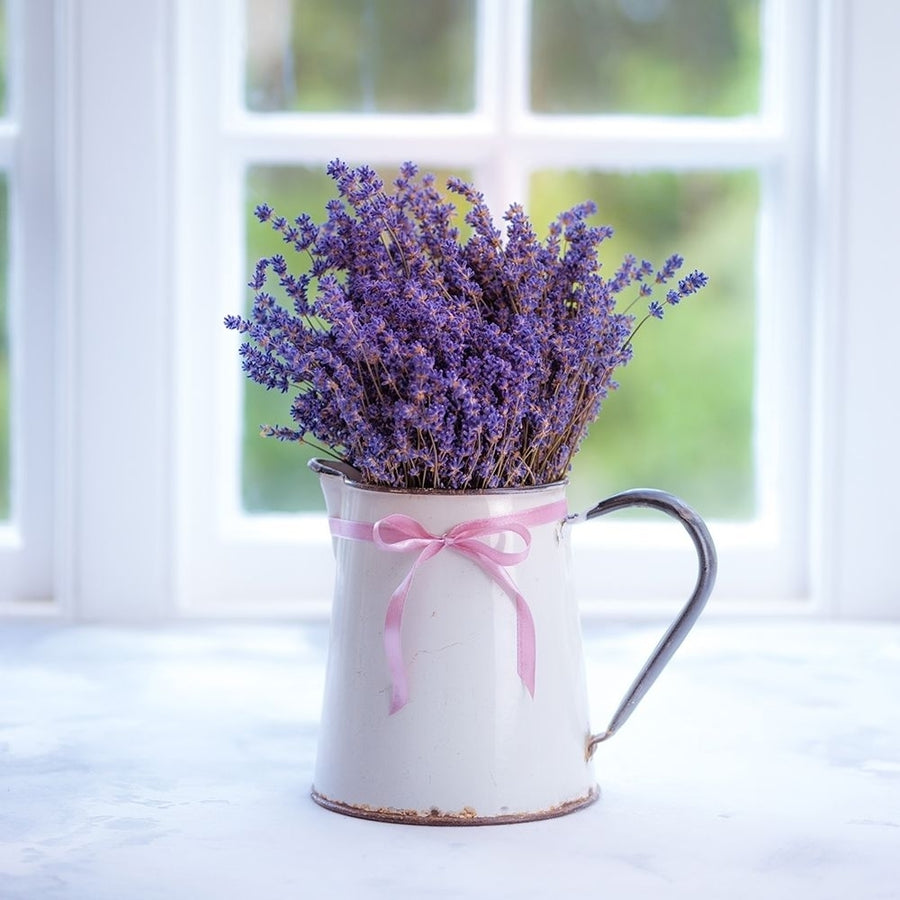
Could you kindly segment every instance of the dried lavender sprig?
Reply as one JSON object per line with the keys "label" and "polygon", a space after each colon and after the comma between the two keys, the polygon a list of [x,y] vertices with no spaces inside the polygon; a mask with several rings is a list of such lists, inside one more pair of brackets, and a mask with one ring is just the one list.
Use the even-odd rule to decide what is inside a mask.
{"label": "dried lavender sprig", "polygon": [[[708,284],[708,275],[695,269],[691,274],[679,282],[679,289],[666,291],[665,305],[677,305],[685,297],[697,292]],[[631,332],[627,342],[629,344],[642,325],[650,318],[662,319],[664,315],[664,306],[654,299],[648,306],[648,311]],[[656,283],[662,283],[658,277]]]}

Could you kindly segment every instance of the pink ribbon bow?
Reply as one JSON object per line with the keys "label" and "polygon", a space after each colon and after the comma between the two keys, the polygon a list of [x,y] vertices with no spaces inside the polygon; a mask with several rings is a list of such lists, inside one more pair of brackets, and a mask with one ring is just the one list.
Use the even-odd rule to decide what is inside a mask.
{"label": "pink ribbon bow", "polygon": [[[368,523],[332,518],[329,522],[333,536],[362,541],[370,541],[383,550],[391,552],[418,551],[418,556],[406,576],[391,595],[384,624],[384,646],[392,681],[390,713],[395,713],[408,702],[408,687],[402,652],[401,629],[403,610],[413,579],[419,567],[445,549],[450,549],[472,560],[514,601],[517,617],[517,672],[530,694],[534,695],[535,671],[535,630],[530,608],[505,569],[526,560],[532,538],[528,527],[565,519],[567,509],[565,499],[548,504],[503,516],[473,520],[457,524],[441,535],[432,534],[413,518],[400,514],[392,514],[374,523]],[[518,551],[504,551],[491,547],[483,538],[502,533],[512,533],[521,538],[524,546]]]}

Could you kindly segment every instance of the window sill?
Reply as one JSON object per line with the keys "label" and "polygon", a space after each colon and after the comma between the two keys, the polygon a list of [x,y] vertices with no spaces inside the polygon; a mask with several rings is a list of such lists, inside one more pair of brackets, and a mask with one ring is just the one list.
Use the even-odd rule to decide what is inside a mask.
{"label": "window sill", "polygon": [[[6,830],[0,852],[0,894],[8,898],[45,896],[53,889],[71,897],[357,896],[378,897],[445,895],[538,897],[598,890],[617,897],[643,896],[663,888],[668,896],[871,896],[896,880],[896,841],[900,819],[900,720],[893,688],[900,680],[900,624],[773,621],[702,621],[624,730],[596,753],[601,800],[589,809],[555,820],[509,827],[428,829],[375,824],[327,813],[308,800],[327,639],[324,625],[198,624],[137,628],[12,621],[0,626],[0,741],[4,763],[0,776]],[[600,727],[659,635],[654,625],[589,622],[585,640],[595,725]]]}

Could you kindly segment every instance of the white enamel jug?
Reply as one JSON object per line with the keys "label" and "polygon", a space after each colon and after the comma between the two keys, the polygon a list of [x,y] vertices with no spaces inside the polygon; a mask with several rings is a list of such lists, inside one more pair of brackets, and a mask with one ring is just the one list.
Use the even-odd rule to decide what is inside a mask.
{"label": "white enamel jug", "polygon": [[[565,510],[565,485],[472,492],[405,491],[367,487],[355,482],[353,469],[316,459],[310,465],[320,476],[332,530],[337,566],[325,691],[312,796],[322,806],[345,814],[387,821],[421,824],[487,824],[523,821],[560,815],[591,803],[599,795],[590,760],[597,744],[611,736],[627,718],[699,616],[715,581],[716,557],[709,533],[699,517],[669,493],[648,490],[624,492],[573,518]],[[696,544],[700,572],[693,595],[652,654],[604,732],[592,735],[589,722],[579,616],[571,585],[569,533],[575,522],[633,505],[654,507],[680,519]]]}

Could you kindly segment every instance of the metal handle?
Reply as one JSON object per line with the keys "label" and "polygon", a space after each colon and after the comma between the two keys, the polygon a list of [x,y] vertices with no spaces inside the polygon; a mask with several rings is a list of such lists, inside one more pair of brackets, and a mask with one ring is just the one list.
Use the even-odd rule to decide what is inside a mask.
{"label": "metal handle", "polygon": [[685,606],[655,648],[612,717],[605,731],[591,736],[586,747],[586,758],[590,759],[598,744],[608,739],[624,724],[685,638],[705,606],[715,582],[717,567],[716,551],[707,527],[698,514],[676,497],[666,492],[652,489],[634,489],[617,494],[601,502],[582,516],[586,521],[631,506],[647,507],[662,511],[680,521],[692,539],[698,555],[699,573],[693,593]]}

